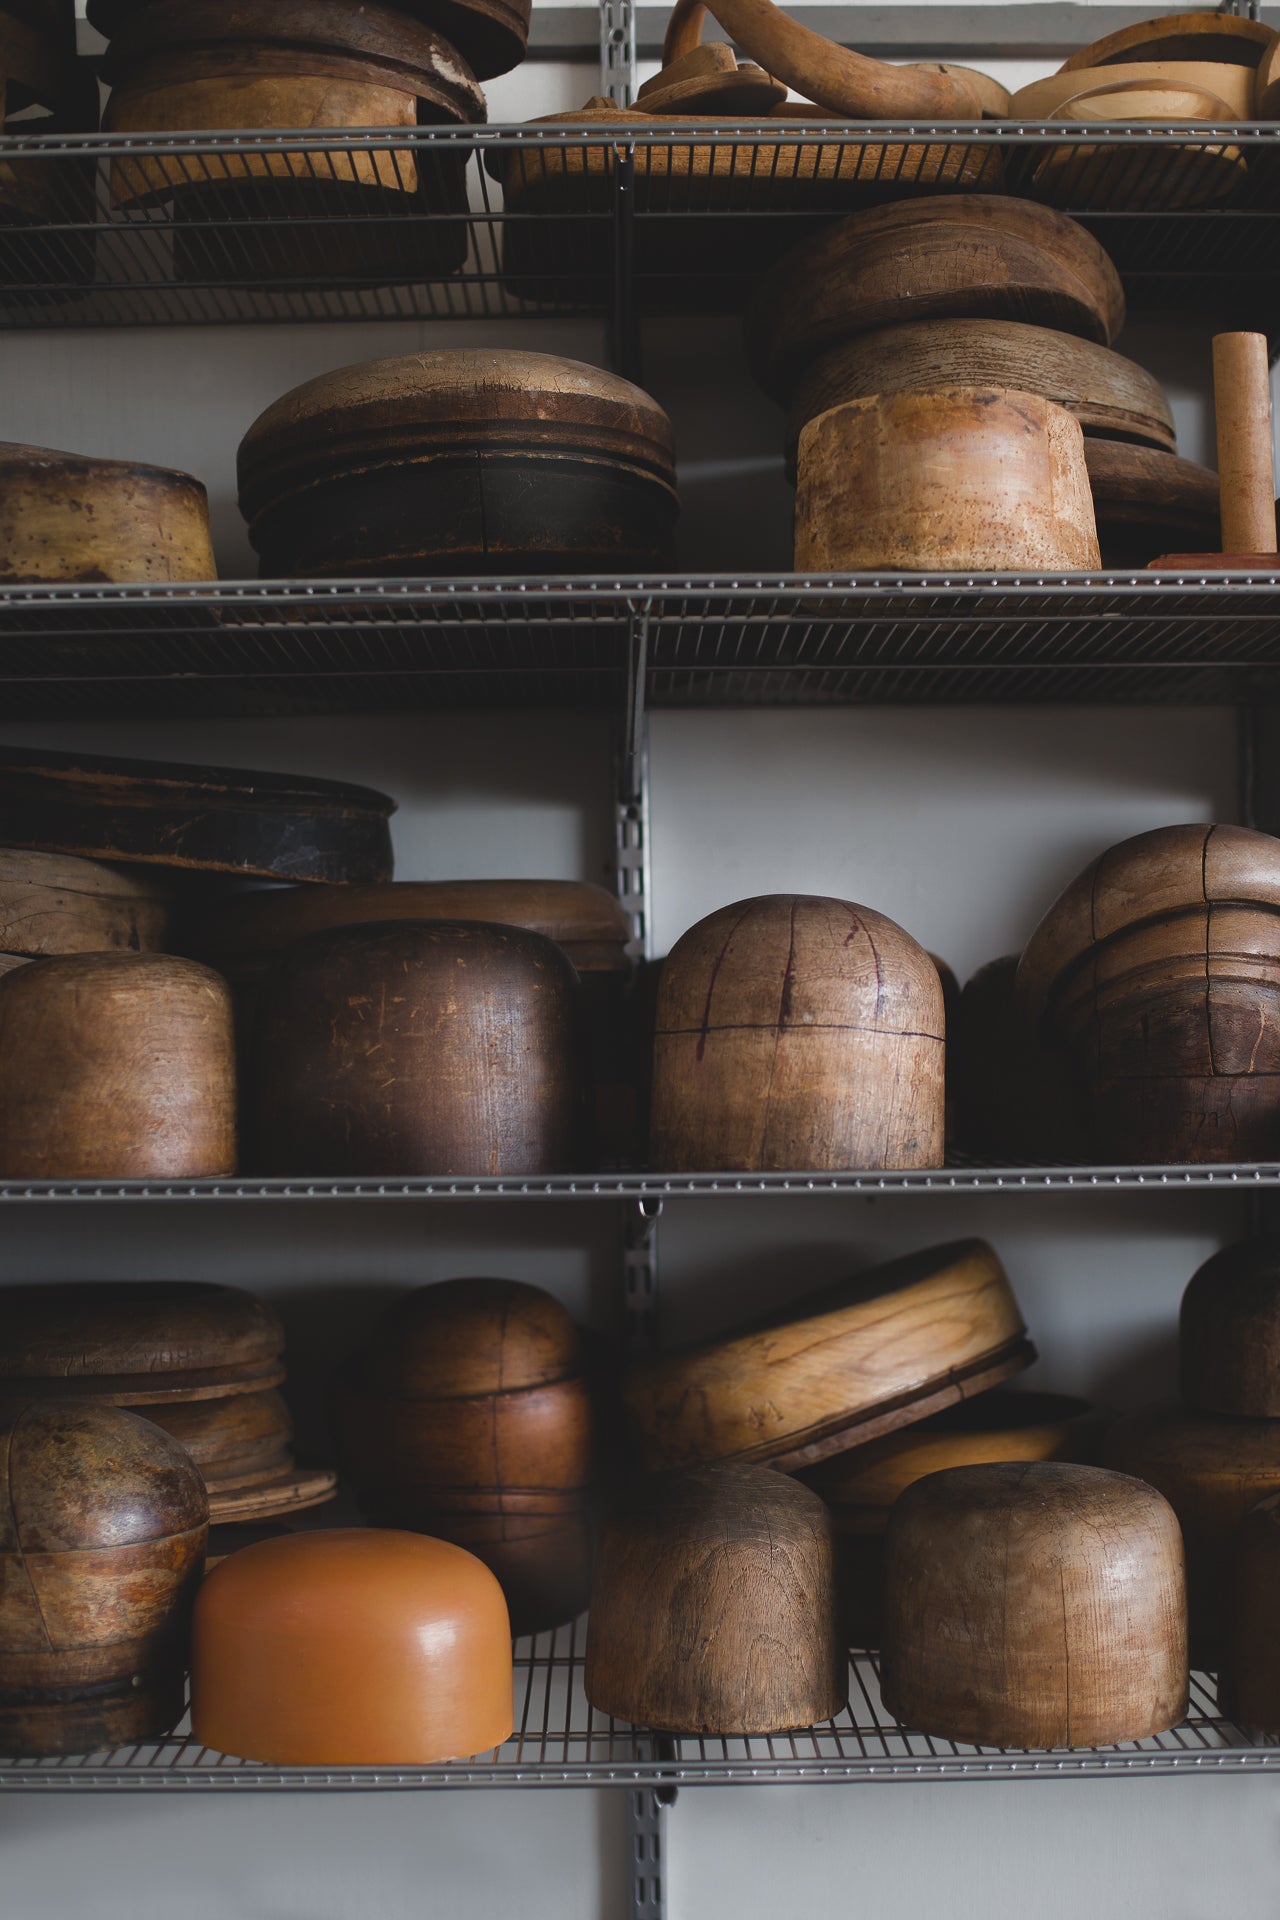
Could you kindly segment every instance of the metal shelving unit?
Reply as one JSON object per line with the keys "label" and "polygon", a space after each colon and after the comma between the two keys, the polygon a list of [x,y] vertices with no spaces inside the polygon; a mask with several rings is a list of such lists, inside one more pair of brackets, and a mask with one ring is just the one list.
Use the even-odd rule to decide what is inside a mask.
{"label": "metal shelving unit", "polygon": [[876,1655],[860,1650],[850,1654],[850,1704],[831,1721],[796,1733],[743,1739],[670,1737],[631,1727],[591,1709],[582,1686],[585,1623],[516,1643],[515,1734],[492,1753],[428,1767],[279,1767],[245,1762],[205,1749],[192,1739],[185,1723],[168,1739],[107,1754],[38,1761],[0,1761],[0,1791],[231,1792],[587,1786],[641,1787],[668,1795],[683,1785],[840,1784],[868,1781],[1101,1777],[1273,1772],[1280,1768],[1280,1743],[1252,1739],[1221,1712],[1212,1675],[1193,1673],[1189,1713],[1182,1725],[1150,1739],[1111,1747],[1029,1752],[965,1746],[903,1729],[880,1702]]}

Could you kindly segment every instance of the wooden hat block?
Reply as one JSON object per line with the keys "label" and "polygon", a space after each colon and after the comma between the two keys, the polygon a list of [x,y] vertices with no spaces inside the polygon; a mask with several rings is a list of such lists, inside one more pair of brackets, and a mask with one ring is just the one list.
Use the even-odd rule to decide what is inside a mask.
{"label": "wooden hat block", "polygon": [[1280,566],[1275,505],[1268,341],[1263,333],[1228,333],[1215,336],[1212,346],[1223,552],[1217,553],[1167,553],[1150,562],[1152,569],[1171,571],[1276,571]]}
{"label": "wooden hat block", "polygon": [[1280,1236],[1271,1235],[1245,1240],[1222,1249],[1196,1271],[1183,1294],[1180,1315],[1180,1389],[1185,1406],[1201,1411],[1257,1419],[1280,1419]]}
{"label": "wooden hat block", "polygon": [[512,1658],[507,1610],[498,1581],[478,1559],[453,1544],[412,1533],[373,1528],[290,1533],[245,1547],[222,1560],[206,1578],[197,1597],[192,1633],[192,1730],[201,1745],[240,1758],[290,1766],[423,1766],[492,1750],[511,1734],[513,1721]]}
{"label": "wooden hat block", "polygon": [[830,1516],[818,1497],[797,1482],[764,1468],[721,1466],[645,1480],[604,1524],[591,1600],[584,1681],[592,1708],[637,1725],[688,1735],[763,1735],[822,1722],[841,1710],[847,1698],[847,1664],[837,1617]]}
{"label": "wooden hat block", "polygon": [[148,1421],[123,1409],[52,1398],[25,1405],[8,1404],[0,1414],[0,1751],[9,1758],[94,1752],[166,1734],[181,1715],[188,1619],[205,1554],[208,1508],[201,1476],[176,1442]]}
{"label": "wooden hat block", "polygon": [[1240,1524],[1233,1546],[1226,1632],[1219,1689],[1222,1707],[1252,1735],[1280,1735],[1280,1595],[1280,1497],[1278,1493],[1256,1505]]}
{"label": "wooden hat block", "polygon": [[896,1503],[888,1523],[881,1684],[883,1702],[907,1728],[939,1737],[978,1745],[1035,1749],[1089,1747],[1146,1738],[1176,1725],[1186,1713],[1188,1695],[1187,1624],[1182,1541],[1173,1509],[1154,1489],[1122,1474],[1055,1461],[959,1467],[918,1480]]}

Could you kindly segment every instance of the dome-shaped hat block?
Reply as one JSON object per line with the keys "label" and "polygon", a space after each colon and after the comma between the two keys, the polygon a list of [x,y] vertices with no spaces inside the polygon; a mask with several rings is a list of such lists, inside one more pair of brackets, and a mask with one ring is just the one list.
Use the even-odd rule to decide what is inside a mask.
{"label": "dome-shaped hat block", "polygon": [[1184,1291],[1181,1305],[1179,1344],[1182,1401],[1189,1409],[1256,1419],[1280,1419],[1280,1236],[1272,1235],[1242,1241],[1221,1250],[1199,1268]]}
{"label": "dome-shaped hat block", "polygon": [[378,924],[316,935],[290,948],[263,987],[255,1032],[256,1072],[252,1135],[260,1171],[279,1174],[380,1175],[537,1175],[575,1171],[584,1116],[585,1081],[578,982],[570,962],[552,940],[511,927],[444,921]]}
{"label": "dome-shaped hat block", "polygon": [[592,1594],[584,1685],[592,1708],[638,1725],[693,1736],[767,1734],[822,1722],[841,1710],[847,1699],[847,1661],[837,1618],[830,1517],[821,1501],[800,1484],[766,1468],[720,1466],[645,1481],[604,1525]]}
{"label": "dome-shaped hat block", "polygon": [[1029,1018],[1068,1055],[1088,1087],[1095,1149],[1119,1161],[1198,1162],[1271,1160],[1280,1149],[1280,840],[1241,827],[1191,825],[1160,829],[1125,841],[1101,856],[1064,892],[1036,928],[1019,964],[1018,993]]}
{"label": "dome-shaped hat block", "polygon": [[675,945],[661,972],[655,1037],[651,1163],[664,1171],[922,1168],[942,1164],[944,1123],[944,998],[938,971],[926,951],[892,921],[866,908],[823,896],[768,895],[738,902],[698,922]]}
{"label": "dome-shaped hat block", "polygon": [[513,1722],[512,1657],[506,1606],[496,1578],[473,1556],[448,1542],[375,1528],[291,1533],[234,1551],[211,1571],[198,1594],[192,1637],[192,1724],[194,1739],[217,1751],[280,1766],[422,1766],[491,1750],[510,1735]]}
{"label": "dome-shaped hat block", "polygon": [[595,1420],[578,1331],[560,1302],[538,1288],[502,1279],[464,1279],[415,1290],[391,1310],[372,1348],[347,1366],[334,1384],[333,1415],[341,1459],[366,1512],[381,1524],[415,1529],[463,1545],[494,1570],[506,1595],[515,1633],[537,1631],[573,1618],[586,1606],[590,1582]]}
{"label": "dome-shaped hat block", "polygon": [[51,1399],[0,1411],[0,1751],[14,1758],[93,1752],[165,1734],[181,1716],[190,1608],[203,1566],[207,1532],[207,1499],[200,1475],[178,1445],[150,1422],[122,1409]]}
{"label": "dome-shaped hat block", "polygon": [[0,1178],[32,1180],[186,1178],[229,1174],[236,1170],[236,1082],[231,995],[223,979],[196,963],[164,955],[106,953],[63,956],[35,961],[0,976]]}
{"label": "dome-shaped hat block", "polygon": [[1173,1510],[1154,1489],[1120,1474],[1089,1467],[1040,1462],[955,1468],[917,1481],[895,1503],[887,1531],[881,1685],[885,1706],[909,1729],[960,1742],[1015,1748],[1089,1747],[1146,1738],[1176,1725],[1186,1712],[1189,1676],[1182,1540]]}

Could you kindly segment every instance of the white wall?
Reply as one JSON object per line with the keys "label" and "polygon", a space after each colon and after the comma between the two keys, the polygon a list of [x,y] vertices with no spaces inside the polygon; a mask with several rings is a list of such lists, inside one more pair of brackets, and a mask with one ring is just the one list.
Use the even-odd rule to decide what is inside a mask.
{"label": "white wall", "polygon": [[[1235,816],[1234,722],[1223,712],[1020,710],[656,715],[652,736],[654,896],[658,951],[712,906],[753,891],[796,888],[847,895],[895,915],[964,974],[1017,944],[1066,878],[1104,844],[1161,821]],[[1209,1777],[1146,1782],[685,1791],[670,1819],[671,1920],[753,1920],[803,1905],[897,1920],[945,1910],[960,1920],[1132,1919],[1198,1920],[1231,1907],[1270,1911],[1279,1863],[1275,1789],[1267,1782]],[[622,1795],[548,1793],[166,1799],[0,1798],[0,1912],[6,1920],[167,1920],[177,1905],[194,1920],[419,1920],[422,1915],[613,1920],[625,1910]],[[1125,1402],[1169,1390],[1176,1299],[1194,1265],[1244,1226],[1243,1206],[1214,1196],[1125,1197],[670,1203],[662,1232],[666,1335],[688,1338],[868,1259],[966,1231],[987,1232],[1003,1253],[1043,1355],[1035,1379]],[[596,1325],[615,1321],[613,1208],[262,1207],[23,1209],[6,1216],[0,1263],[4,1277],[226,1276],[276,1298],[289,1326],[294,1392],[307,1436],[318,1438],[325,1371],[395,1288],[466,1271],[506,1272],[549,1286]],[[400,877],[536,874],[600,878],[608,862],[608,736],[597,719],[570,715],[18,728],[0,718],[0,737],[324,773],[382,785],[402,800],[394,831]],[[354,359],[476,339],[465,326],[394,326],[9,336],[1,345],[0,435],[191,468],[210,484],[223,577],[248,576],[252,564],[234,503],[233,448],[254,415],[293,382]],[[647,381],[677,421],[685,506],[681,561],[698,569],[786,566],[791,496],[780,467],[780,414],[748,384],[734,324],[666,321],[646,329]],[[1203,392],[1208,326],[1136,319],[1122,345],[1170,383],[1185,453],[1212,459]],[[592,72],[532,67],[492,89],[495,120],[579,103],[595,87]],[[602,358],[594,325],[489,326],[479,338]]]}

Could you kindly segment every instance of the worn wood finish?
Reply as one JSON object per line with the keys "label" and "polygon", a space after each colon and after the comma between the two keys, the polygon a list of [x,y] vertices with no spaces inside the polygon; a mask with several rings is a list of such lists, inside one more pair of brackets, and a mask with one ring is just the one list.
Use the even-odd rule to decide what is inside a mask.
{"label": "worn wood finish", "polygon": [[1195,1271],[1183,1294],[1180,1312],[1180,1392],[1186,1407],[1206,1412],[1254,1418],[1280,1419],[1280,1235],[1262,1235],[1226,1246]]}
{"label": "worn wood finish", "polygon": [[898,1501],[887,1525],[881,1687],[884,1703],[909,1729],[978,1745],[1040,1749],[1096,1746],[1149,1737],[1175,1725],[1185,1716],[1188,1694],[1187,1620],[1182,1542],[1174,1512],[1156,1491],[1124,1475],[1086,1466],[1043,1461],[961,1467],[917,1481]]}
{"label": "worn wood finish", "polygon": [[709,8],[702,0],[676,0],[667,30],[663,52],[664,66],[682,57],[700,43],[704,16],[708,11],[751,59],[806,99],[837,113],[883,119],[912,118],[975,121],[983,117],[980,95],[956,69],[895,66],[860,55],[801,25],[769,0],[713,0]]}
{"label": "worn wood finish", "polygon": [[1150,62],[1220,62],[1256,67],[1275,39],[1272,30],[1259,20],[1209,11],[1154,18],[1119,30],[1072,53],[1060,69],[1064,73],[1117,64],[1138,64]]}
{"label": "worn wood finish", "polygon": [[198,1468],[212,1500],[214,1495],[238,1488],[252,1487],[277,1478],[293,1464],[293,1423],[281,1395],[273,1390],[158,1405],[144,1414],[179,1443]]}
{"label": "worn wood finish", "polygon": [[445,1542],[391,1530],[338,1529],[292,1533],[245,1547],[222,1561],[206,1578],[196,1599],[192,1648],[192,1727],[195,1740],[217,1751],[280,1766],[420,1766],[493,1749],[512,1731],[512,1662],[507,1611],[496,1578],[471,1555]]}
{"label": "worn wood finish", "polygon": [[42,1756],[92,1751],[165,1733],[181,1712],[187,1622],[205,1551],[208,1509],[201,1477],[179,1446],[152,1424],[123,1410],[52,1399],[0,1411],[0,1751],[7,1756]]}
{"label": "worn wood finish", "polygon": [[1103,567],[1119,569],[1144,568],[1154,556],[1174,547],[1214,545],[1219,537],[1219,477],[1209,468],[1156,449],[1090,438],[1084,449]]}
{"label": "worn wood finish", "polygon": [[388,820],[396,804],[381,793],[353,785],[290,775],[5,747],[0,750],[0,845],[116,860],[136,864],[282,880],[358,884],[386,881],[392,874],[392,854]]}
{"label": "worn wood finish", "polygon": [[915,320],[968,318],[1028,321],[1110,345],[1124,321],[1124,296],[1114,266],[1095,240],[1077,223],[1050,209],[996,194],[927,198],[853,214],[786,255],[760,282],[745,314],[748,356],[759,381],[785,401],[808,365],[824,351],[860,333]]}
{"label": "worn wood finish", "polygon": [[99,1281],[10,1285],[0,1288],[0,1399],[43,1397],[55,1384],[60,1397],[76,1395],[118,1405],[158,1406],[165,1402],[219,1400],[234,1394],[262,1395],[282,1381],[284,1333],[276,1314],[262,1301],[237,1287],[205,1282]]}
{"label": "worn wood finish", "polygon": [[1057,572],[1097,569],[1100,556],[1081,425],[1068,411],[1030,392],[994,388],[955,388],[945,391],[903,391],[844,403],[807,422],[799,436],[794,566],[802,574],[887,569]]}
{"label": "worn wood finish", "polygon": [[811,896],[769,895],[735,903],[700,921],[679,939],[662,969],[655,1030],[651,1164],[672,1171],[929,1166],[942,1163],[944,1010],[941,981],[927,953],[888,918],[852,903]]}
{"label": "worn wood finish", "polygon": [[793,471],[800,432],[809,420],[844,402],[906,391],[928,392],[966,387],[1015,389],[1034,393],[1064,408],[1078,419],[1085,434],[1130,441],[1172,452],[1177,441],[1168,399],[1158,381],[1143,368],[1104,347],[1052,329],[1016,321],[947,319],[908,323],[858,335],[826,351],[803,372],[793,394],[787,422],[787,456]]}
{"label": "worn wood finish", "polygon": [[207,495],[204,486],[190,475],[131,462],[97,459],[14,443],[0,443],[0,583],[121,582],[152,583],[216,579],[216,568],[210,539]]}
{"label": "worn wood finish", "polygon": [[313,936],[289,950],[264,986],[258,1009],[252,1135],[257,1164],[268,1173],[361,1174],[545,1174],[572,1171],[577,1163],[585,1093],[578,983],[569,961],[554,943],[522,930],[468,922],[386,923]]}
{"label": "worn wood finish", "polygon": [[1264,49],[1256,70],[1254,102],[1249,117],[1261,120],[1275,119],[1280,111],[1280,35],[1273,35],[1270,44]]}
{"label": "worn wood finish", "polygon": [[1049,910],[1029,940],[1017,975],[1018,998],[1049,1041],[1064,1050],[1088,1088],[1094,1149],[1121,1161],[1219,1161],[1269,1159],[1280,1137],[1280,957],[1274,929],[1280,898],[1280,841],[1234,826],[1189,825],[1160,829],[1121,843],[1092,863]]}
{"label": "worn wood finish", "polygon": [[732,48],[722,43],[695,45],[642,84],[637,91],[637,107],[656,116],[672,111],[682,114],[751,115],[766,113],[787,99],[787,87],[753,63],[740,63]]}
{"label": "worn wood finish", "polygon": [[818,1498],[798,1483],[764,1469],[722,1466],[644,1482],[604,1524],[589,1617],[584,1684],[591,1707],[625,1721],[675,1733],[712,1736],[763,1735],[822,1722],[841,1710],[847,1699],[847,1664],[837,1616],[830,1517]]}
{"label": "worn wood finish", "polygon": [[1264,334],[1235,332],[1215,335],[1212,346],[1218,465],[1221,489],[1221,531],[1223,548],[1226,554],[1275,552],[1277,544],[1268,340]]}
{"label": "worn wood finish", "polygon": [[236,1080],[231,994],[222,978],[195,963],[160,955],[102,954],[55,957],[32,962],[0,977],[0,1178],[30,1180],[188,1178],[230,1174],[236,1170]]}
{"label": "worn wood finish", "polygon": [[949,1099],[954,1102],[957,1143],[965,1150],[1000,1159],[1042,1159],[1047,1165],[1088,1159],[1090,1140],[1083,1107],[1083,1093],[1061,1056],[1047,1048],[1018,1005],[1015,989],[1017,955],[988,962],[967,982],[961,994],[956,1019],[949,1024],[947,1075]]}
{"label": "worn wood finish", "polygon": [[211,1518],[225,1524],[256,1524],[326,1504],[336,1497],[339,1489],[336,1471],[329,1468],[312,1465],[302,1466],[292,1465],[270,1480],[260,1484],[211,1492],[210,1500]]}
{"label": "worn wood finish", "polygon": [[624,1397],[644,1464],[655,1472],[733,1457],[800,1468],[910,1424],[1022,1370],[1035,1357],[1009,1282],[993,1250],[982,1240],[966,1240],[931,1248],[858,1275],[752,1328],[633,1363],[625,1376]]}
{"label": "worn wood finish", "polygon": [[4,974],[28,963],[30,956],[16,955],[5,953],[0,953],[0,974]]}
{"label": "worn wood finish", "polygon": [[353,366],[308,382],[277,400],[250,428],[238,452],[239,502],[266,575],[545,571],[562,572],[655,565],[668,556],[678,505],[671,424],[659,405],[635,385],[584,363],[544,354],[476,349],[435,351]]}
{"label": "worn wood finish", "polygon": [[1069,118],[1060,108],[1093,88],[1117,82],[1133,87],[1189,86],[1199,88],[1223,101],[1231,121],[1252,119],[1256,69],[1251,62],[1172,59],[1125,62],[1118,71],[1114,64],[1082,68],[1069,65],[1060,71],[1021,88],[1012,95],[1009,117],[1024,123],[1052,117]]}
{"label": "worn wood finish", "polygon": [[1233,1549],[1227,1627],[1219,1689],[1224,1708],[1241,1725],[1254,1734],[1280,1734],[1280,1639],[1275,1630],[1280,1608],[1280,1496],[1272,1496],[1255,1507],[1239,1525]]}
{"label": "worn wood finish", "polygon": [[48,853],[0,848],[0,951],[29,958],[69,953],[113,951],[164,951],[171,936],[172,896],[156,879],[94,861]]}
{"label": "worn wood finish", "polygon": [[1237,1419],[1172,1408],[1147,1410],[1118,1421],[1105,1438],[1102,1456],[1108,1465],[1139,1478],[1161,1491],[1179,1518],[1186,1550],[1193,1655],[1196,1664],[1217,1665],[1227,1604],[1233,1542],[1242,1520],[1261,1500],[1280,1492],[1280,1421]]}
{"label": "worn wood finish", "polygon": [[494,1570],[504,1587],[515,1632],[539,1631],[575,1617],[586,1605],[590,1572],[590,1505],[598,1469],[594,1412],[579,1333],[560,1302],[536,1287],[502,1279],[465,1279],[414,1290],[391,1309],[372,1347],[345,1366],[335,1383],[331,1411],[340,1460],[366,1512],[379,1523],[427,1532],[466,1546]]}
{"label": "worn wood finish", "polygon": [[[1139,212],[1188,210],[1230,197],[1244,182],[1248,166],[1242,149],[1234,145],[1205,141],[1170,150],[1156,147],[1119,156],[1115,148],[1071,144],[1047,149],[1032,172],[1031,187],[1036,197],[1051,204],[1096,211]],[[1049,118],[1083,124],[1175,126],[1179,121],[1225,123],[1235,118],[1230,104],[1206,88],[1172,81],[1134,85],[1122,78],[1093,83],[1066,100]],[[1123,75],[1124,66],[1100,70]]]}

